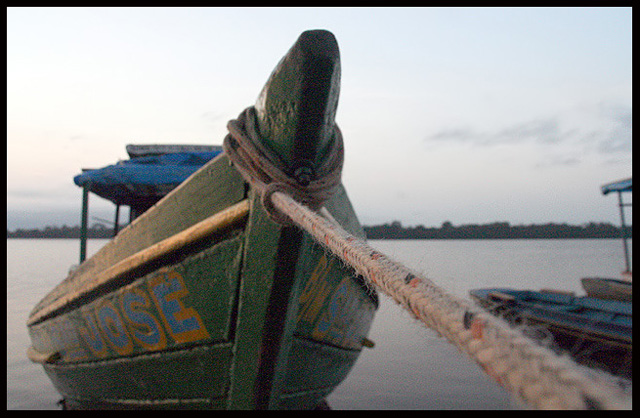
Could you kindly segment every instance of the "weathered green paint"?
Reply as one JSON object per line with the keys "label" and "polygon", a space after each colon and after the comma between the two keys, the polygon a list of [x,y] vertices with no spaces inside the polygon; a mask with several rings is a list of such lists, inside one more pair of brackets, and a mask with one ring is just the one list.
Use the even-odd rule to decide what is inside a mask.
{"label": "weathered green paint", "polygon": [[[284,383],[284,393],[280,396],[278,407],[296,397],[308,391],[317,390],[326,390],[334,387],[345,378],[360,353],[359,350],[347,350],[311,340],[297,338],[293,340],[291,351],[296,354],[291,356],[287,367],[290,371]],[[299,372],[304,369],[304,373]]]}
{"label": "weathered green paint", "polygon": [[[42,352],[61,351],[60,362],[45,367],[55,385],[65,396],[79,402],[89,395],[112,399],[128,399],[128,406],[178,407],[176,403],[147,403],[149,399],[181,399],[191,406],[206,393],[222,396],[229,401],[222,406],[234,409],[312,407],[344,378],[356,360],[376,305],[365,290],[337,260],[329,256],[305,234],[300,245],[300,256],[288,278],[274,278],[283,229],[271,221],[256,198],[244,233],[188,257],[179,264],[157,270],[81,308],[30,328],[34,348]],[[153,318],[163,318],[160,310],[153,304],[148,290],[151,282],[168,271],[176,271],[183,279],[189,292],[180,299],[185,308],[193,308],[199,313],[209,335],[207,339],[186,344],[187,348],[165,353],[171,347],[179,347],[167,332],[167,345],[157,352],[134,341],[132,350],[125,359],[110,345],[101,329],[105,352],[102,356],[93,355],[79,331],[91,327],[85,318],[97,312],[104,306],[113,306],[125,322],[130,336],[136,331],[123,308],[123,296],[131,293],[146,294],[150,304],[142,307]],[[278,312],[284,319],[276,329],[268,311],[274,293],[288,300],[286,307]],[[327,206],[342,208],[343,212],[333,211],[334,218],[353,218],[345,193],[338,193]],[[181,379],[178,385],[166,372],[167,368],[173,371],[169,375],[181,376],[182,371],[195,379]],[[262,352],[275,337],[279,342],[271,345],[277,352]],[[286,289],[274,288],[274,283],[281,283],[290,281]],[[203,369],[196,369],[211,362],[216,364]],[[201,381],[201,388],[193,389],[196,381]],[[265,379],[272,379],[268,385],[260,384]],[[224,391],[212,391],[211,384]],[[266,386],[268,393],[257,393]],[[262,361],[273,362],[267,368]],[[112,386],[104,386],[105,382],[115,382]]]}
{"label": "weathered green paint", "polygon": [[[298,287],[298,307],[290,312],[294,317],[295,328],[289,342],[289,355],[281,364],[284,368],[284,377],[271,402],[273,409],[312,408],[346,377],[363,347],[363,340],[367,335],[378,303],[376,292],[367,288],[361,278],[354,277],[352,271],[336,258],[326,253],[324,249],[305,233],[299,262],[296,272]],[[325,205],[336,220],[354,235],[364,234],[357,219],[344,189],[341,185],[339,189]]]}
{"label": "weathered green paint", "polygon": [[[213,400],[215,392],[226,399],[225,407],[234,409],[312,407],[345,377],[355,361],[369,326],[376,304],[343,266],[305,236],[300,245],[300,256],[288,278],[274,278],[283,230],[269,219],[256,199],[244,233],[191,256],[178,264],[157,270],[77,310],[33,326],[30,330],[35,349],[44,352],[61,351],[61,362],[44,367],[59,391],[76,402],[97,394],[104,399],[128,399],[128,406],[174,407],[192,405],[206,393]],[[180,299],[184,306],[198,312],[209,334],[208,338],[181,345],[172,340],[166,327],[167,345],[156,351],[135,342],[125,359],[106,340],[105,331],[100,329],[106,352],[101,357],[92,355],[81,334],[73,337],[72,330],[87,330],[90,325],[85,318],[93,314],[93,319],[102,307],[112,306],[125,321],[130,337],[135,330],[123,308],[123,296],[130,293],[145,294],[149,304],[141,307],[153,318],[162,318],[162,313],[154,304],[148,290],[154,279],[167,273],[167,269],[179,273],[189,293]],[[273,320],[279,318],[268,315],[274,293],[287,300],[286,308],[278,310],[284,320],[275,328]],[[148,403],[148,399],[181,399],[188,404],[164,403]],[[194,379],[180,379],[178,384],[169,375],[181,376],[182,371]],[[284,281],[291,283],[285,290],[273,285]],[[168,351],[164,350],[179,346],[194,347]],[[349,201],[329,204],[344,207]],[[265,352],[265,347],[275,347],[276,352]],[[336,200],[346,200],[345,194],[338,194]],[[211,385],[224,389],[212,392]],[[229,352],[222,356],[217,350]],[[257,391],[266,388],[268,393]]]}
{"label": "weathered green paint", "polygon": [[65,397],[83,401],[90,405],[101,400],[127,400],[131,404],[137,402],[141,404],[153,400],[181,400],[185,402],[197,402],[197,400],[210,400],[224,397],[229,377],[229,363],[232,356],[230,343],[194,347],[180,350],[134,357],[109,360],[98,363],[83,363],[71,365],[46,365],[45,370],[56,387]]}
{"label": "weathered green paint", "polygon": [[[185,259],[182,263],[160,269],[137,280],[131,284],[81,308],[29,328],[33,345],[39,352],[59,351],[62,358],[54,364],[45,365],[45,370],[58,390],[67,398],[93,406],[101,399],[127,400],[129,406],[177,407],[175,403],[158,404],[147,402],[155,399],[180,400],[192,406],[200,400],[207,399],[207,405],[219,397],[218,407],[225,398],[229,384],[229,373],[232,354],[231,333],[243,240],[242,234]],[[165,299],[180,302],[182,309],[173,316],[187,313],[186,320],[191,315],[197,314],[202,322],[204,332],[190,336],[191,341],[181,342],[168,324],[167,316],[172,314],[170,309],[162,309],[151,295],[151,288],[169,272],[176,273],[184,280],[184,289],[175,289]],[[109,337],[109,332],[104,325],[114,325],[107,321],[99,322],[99,312],[104,308],[112,309],[124,324],[125,346],[131,346],[126,354],[118,351]],[[138,296],[139,302],[134,307],[139,317],[143,314],[147,321],[154,321],[163,337],[157,339],[164,342],[154,347],[142,344],[136,334],[150,334],[151,328],[127,312],[125,298],[130,295]],[[86,342],[92,337],[100,342],[102,350],[98,353]]]}
{"label": "weathered green paint", "polygon": [[[362,339],[367,335],[377,304],[375,292],[368,295],[365,287],[358,283],[351,270],[343,266],[340,261],[326,253],[307,233],[303,233],[291,291],[290,304],[287,310],[286,326],[282,334],[282,343],[269,401],[270,409],[286,409],[290,406],[297,408],[311,408],[344,379],[354,363],[362,347]],[[353,233],[358,234],[363,232],[342,186],[326,205],[334,217]],[[299,379],[308,379],[304,384],[298,384]]]}
{"label": "weathered green paint", "polygon": [[94,399],[89,400],[83,399],[65,398],[64,404],[67,409],[85,409],[87,405],[91,405],[91,409],[100,410],[147,410],[151,409],[158,410],[220,410],[225,409],[226,399],[224,397],[211,399],[207,398],[187,400],[179,399],[149,400],[143,402],[116,400]]}
{"label": "weathered green paint", "polygon": [[324,31],[308,31],[303,33],[274,70],[261,93],[255,105],[261,134],[265,141],[265,145],[273,150],[281,159],[286,171],[294,178],[302,170],[308,169],[312,172],[322,160],[332,141],[340,87],[340,60],[337,42],[331,33]]}
{"label": "weathered green paint", "polygon": [[[362,348],[377,305],[377,297],[336,258],[328,254],[304,231],[274,223],[268,216],[256,191],[248,187],[223,154],[209,163],[128,226],[40,302],[32,315],[118,262],[248,197],[251,207],[246,223],[200,242],[129,273],[110,286],[97,289],[91,297],[60,310],[29,327],[34,351],[57,354],[43,367],[70,407],[135,408],[294,409],[313,408],[345,378]],[[339,65],[334,38],[323,33],[305,33],[292,49],[295,59],[284,59],[261,96],[269,125],[266,129],[274,149],[292,164],[318,163],[330,142],[338,91]],[[358,236],[365,236],[342,185],[325,206],[346,229]],[[311,49],[326,45],[325,49],[294,71],[292,66]],[[316,68],[308,67],[320,57],[328,61]],[[289,147],[290,136],[307,139]],[[294,116],[277,109],[291,105]]]}
{"label": "weathered green paint", "polygon": [[[340,382],[353,365],[363,346],[362,342],[368,332],[377,304],[374,291],[368,296],[368,291],[339,260],[329,255],[305,233],[300,232],[301,241],[294,265],[286,277],[275,275],[278,262],[278,246],[287,230],[278,227],[270,220],[255,198],[247,226],[245,252],[239,303],[238,320],[229,406],[234,409],[281,408],[294,405],[298,408],[313,408],[318,401]],[[334,211],[337,219],[348,218],[352,221],[350,228],[356,232],[362,228],[353,217],[350,203],[344,193],[337,193],[328,206],[342,208],[342,212]],[[275,317],[269,317],[270,301],[275,293],[282,304]],[[315,367],[314,372],[309,372],[305,386],[298,383],[301,375]],[[314,396],[308,395],[309,390],[316,391]],[[323,366],[315,366],[319,360]]]}
{"label": "weathered green paint", "polygon": [[92,257],[83,263],[39,303],[33,309],[31,315],[83,283],[92,279],[96,273],[104,270],[127,257],[181,231],[243,199],[246,192],[245,183],[235,169],[230,166],[228,158],[224,155],[209,162],[155,205],[121,231],[116,237],[106,244]]}
{"label": "weathered green paint", "polygon": [[234,348],[234,358],[231,371],[232,375],[228,406],[232,409],[252,409],[256,407],[256,397],[255,388],[258,377],[258,373],[264,325],[264,321],[273,284],[273,273],[276,263],[277,245],[281,229],[267,218],[258,200],[254,197],[251,201],[251,214],[248,221],[240,287],[238,311],[238,321],[236,325],[236,336]]}
{"label": "weathered green paint", "polygon": [[[229,341],[232,313],[235,301],[243,241],[241,236],[237,236],[187,258],[179,264],[159,268],[125,286],[75,310],[35,325],[29,328],[34,349],[42,353],[57,352],[61,354],[60,363],[73,363],[117,358],[123,355],[134,355],[174,348],[183,344],[183,341],[203,343],[211,341]],[[183,337],[176,334],[168,324],[172,319],[169,312],[171,307],[162,307],[163,300],[156,294],[158,287],[166,283],[176,288],[167,296],[179,302],[182,307],[182,314],[196,316],[202,321],[202,334]],[[114,333],[128,341],[120,348],[110,343],[109,330],[100,327],[111,320],[108,314],[121,322],[125,328]],[[156,332],[156,343],[145,342],[144,336]],[[96,340],[95,348],[88,343]],[[107,318],[100,321],[102,314]]]}

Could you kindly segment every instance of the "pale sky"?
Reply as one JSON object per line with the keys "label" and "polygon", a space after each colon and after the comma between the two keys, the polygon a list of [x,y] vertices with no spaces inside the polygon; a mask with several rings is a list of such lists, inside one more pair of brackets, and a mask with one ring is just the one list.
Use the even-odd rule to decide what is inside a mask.
{"label": "pale sky", "polygon": [[[305,29],[328,29],[336,36],[341,50],[342,84],[337,120],[346,142],[343,181],[362,223],[370,225],[400,220],[404,225],[440,226],[446,220],[455,225],[506,221],[512,224],[609,222],[620,223],[616,197],[599,193],[601,184],[632,176],[631,135],[631,8],[111,8],[8,8],[7,13],[7,193],[8,229],[80,223],[81,190],[71,180],[83,167],[98,168],[126,158],[125,144],[164,143],[222,144],[227,122],[253,103],[275,65]],[[111,203],[93,196],[90,215],[111,219],[115,208]]]}

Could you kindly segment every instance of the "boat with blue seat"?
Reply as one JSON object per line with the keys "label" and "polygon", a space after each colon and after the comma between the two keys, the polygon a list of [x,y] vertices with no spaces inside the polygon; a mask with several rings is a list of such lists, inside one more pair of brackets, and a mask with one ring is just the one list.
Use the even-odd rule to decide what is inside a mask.
{"label": "boat with blue seat", "polygon": [[490,312],[503,318],[514,325],[524,325],[522,329],[524,333],[553,348],[570,354],[577,362],[606,371],[625,378],[632,379],[632,291],[631,268],[624,212],[624,207],[632,205],[623,201],[621,193],[632,192],[632,179],[628,178],[603,185],[600,189],[604,195],[615,191],[618,195],[621,223],[621,233],[625,258],[625,269],[622,279],[594,277],[581,278],[581,284],[587,296],[577,296],[572,292],[553,290],[543,290],[539,291],[498,288],[478,289],[470,291],[471,298]]}
{"label": "boat with blue seat", "polygon": [[489,311],[522,328],[528,335],[542,339],[550,333],[551,339],[544,342],[557,350],[570,354],[577,362],[593,367],[605,370],[613,374],[627,378],[632,378],[632,303],[614,300],[607,300],[584,296],[576,296],[570,292],[519,290],[504,288],[475,289],[470,292],[471,298]]}

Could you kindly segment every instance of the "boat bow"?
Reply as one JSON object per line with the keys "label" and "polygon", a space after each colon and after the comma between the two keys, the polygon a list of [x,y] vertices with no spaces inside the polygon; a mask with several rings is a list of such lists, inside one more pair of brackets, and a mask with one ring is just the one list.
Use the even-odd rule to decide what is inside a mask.
{"label": "boat bow", "polygon": [[224,149],[232,162],[247,181],[258,188],[263,194],[263,203],[273,219],[286,225],[287,220],[277,214],[268,197],[272,191],[284,191],[316,210],[330,197],[339,185],[343,161],[343,147],[341,133],[335,122],[340,81],[340,62],[337,42],[330,32],[317,30],[304,32],[276,67],[261,92],[255,106],[245,109],[238,118],[229,123],[229,135],[225,138]]}

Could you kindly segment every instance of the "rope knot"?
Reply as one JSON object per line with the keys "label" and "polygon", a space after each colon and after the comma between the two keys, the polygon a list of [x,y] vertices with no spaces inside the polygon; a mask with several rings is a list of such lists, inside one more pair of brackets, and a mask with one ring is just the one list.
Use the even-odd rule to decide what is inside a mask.
{"label": "rope knot", "polygon": [[228,126],[229,134],[224,138],[223,149],[231,161],[246,181],[261,193],[261,201],[271,219],[280,224],[288,226],[293,225],[288,216],[280,212],[272,203],[271,196],[276,191],[282,192],[314,210],[320,209],[325,201],[335,192],[335,188],[340,184],[343,161],[344,157],[342,135],[338,127],[334,125],[333,139],[330,148],[321,164],[315,167],[308,161],[296,167],[290,175],[284,170],[286,166],[282,159],[265,146],[257,127],[256,109],[252,106],[246,109],[234,120],[229,121]]}

